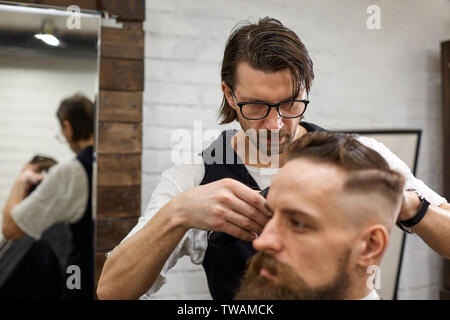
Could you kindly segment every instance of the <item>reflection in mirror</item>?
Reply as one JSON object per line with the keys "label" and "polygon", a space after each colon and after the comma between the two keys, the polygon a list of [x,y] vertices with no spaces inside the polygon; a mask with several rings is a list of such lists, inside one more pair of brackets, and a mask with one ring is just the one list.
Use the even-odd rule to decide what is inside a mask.
{"label": "reflection in mirror", "polygon": [[0,298],[17,299],[94,299],[94,213],[91,194],[94,169],[94,120],[98,81],[98,53],[100,17],[97,13],[80,13],[76,20],[79,24],[69,23],[70,12],[56,9],[25,6],[14,4],[0,4],[0,231]]}

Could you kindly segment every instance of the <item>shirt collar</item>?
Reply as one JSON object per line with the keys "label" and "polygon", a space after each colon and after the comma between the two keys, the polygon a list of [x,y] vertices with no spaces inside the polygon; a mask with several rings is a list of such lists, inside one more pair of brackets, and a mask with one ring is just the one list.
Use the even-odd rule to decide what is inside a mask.
{"label": "shirt collar", "polygon": [[368,295],[360,299],[361,300],[381,300],[380,296],[378,294],[374,288]]}

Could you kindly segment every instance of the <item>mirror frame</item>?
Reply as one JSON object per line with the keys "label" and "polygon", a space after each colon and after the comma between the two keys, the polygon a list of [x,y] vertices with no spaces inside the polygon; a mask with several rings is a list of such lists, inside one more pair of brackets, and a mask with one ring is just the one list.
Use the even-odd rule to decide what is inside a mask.
{"label": "mirror frame", "polygon": [[[100,13],[101,17],[113,23],[106,23],[102,20],[100,39],[100,65],[96,104],[95,144],[96,164],[94,162],[94,180],[93,196],[96,229],[96,273],[95,278],[97,283],[106,258],[105,253],[113,249],[128,233],[136,224],[140,216],[141,186],[142,124],[142,95],[144,88],[144,39],[143,22],[145,18],[145,0],[82,0],[76,2],[82,11]],[[75,3],[71,0],[33,0],[31,1],[3,1],[4,4],[12,3],[28,6],[59,8],[63,10]]]}
{"label": "mirror frame", "polygon": [[[450,165],[450,148],[448,147],[450,144],[450,40],[441,43],[441,61],[442,83],[442,109],[443,141],[442,145],[444,166],[444,197],[448,200],[450,200]],[[450,259],[442,259],[444,260],[442,284],[440,294],[440,300],[450,300]]]}

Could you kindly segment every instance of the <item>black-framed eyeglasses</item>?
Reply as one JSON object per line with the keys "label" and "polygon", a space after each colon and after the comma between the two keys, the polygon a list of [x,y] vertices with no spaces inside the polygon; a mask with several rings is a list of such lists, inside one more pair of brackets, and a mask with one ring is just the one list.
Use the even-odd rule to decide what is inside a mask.
{"label": "black-framed eyeglasses", "polygon": [[291,119],[301,117],[305,112],[310,101],[305,99],[301,100],[290,99],[278,103],[256,102],[239,102],[232,88],[230,87],[231,92],[233,96],[236,100],[236,104],[239,106],[241,114],[245,119],[250,120],[260,120],[268,116],[272,108],[276,108],[277,111],[280,117],[287,118]]}

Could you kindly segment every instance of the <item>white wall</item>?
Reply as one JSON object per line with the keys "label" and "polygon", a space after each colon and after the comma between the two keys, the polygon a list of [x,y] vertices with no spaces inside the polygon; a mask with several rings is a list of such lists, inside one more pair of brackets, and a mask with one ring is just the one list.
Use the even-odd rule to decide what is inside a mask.
{"label": "white wall", "polygon": [[[204,129],[217,126],[216,114],[222,98],[220,87],[220,64],[226,40],[232,28],[239,21],[250,17],[254,20],[267,15],[279,19],[298,34],[307,47],[314,62],[316,78],[310,96],[311,103],[305,119],[329,129],[423,129],[423,136],[417,176],[438,192],[442,192],[442,164],[440,67],[439,46],[441,41],[450,39],[450,2],[446,0],[371,0],[338,0],[296,0],[277,1],[273,0],[148,0],[146,4],[145,78],[144,106],[142,211],[144,211],[163,170],[171,166],[170,150],[177,143],[170,141],[172,131],[177,128],[192,129],[194,120],[202,120]],[[401,299],[411,298],[424,299],[437,298],[440,280],[440,259],[417,238],[408,239],[399,295]],[[192,266],[188,260],[183,260],[170,273],[169,281],[156,297],[195,299],[209,297],[204,275],[201,267]],[[381,30],[368,30],[366,26],[367,7],[374,4],[381,8]]]}
{"label": "white wall", "polygon": [[62,144],[55,139],[55,135],[61,130],[56,116],[56,112],[61,100],[77,92],[81,92],[93,100],[95,96],[95,89],[97,69],[96,64],[96,58],[83,58],[48,56],[37,54],[27,54],[24,48],[21,53],[16,51],[0,55],[0,207],[3,208],[13,183],[23,166],[36,154],[44,154],[52,157],[59,161],[65,161],[75,156],[67,144]]}

